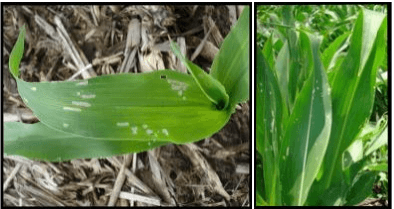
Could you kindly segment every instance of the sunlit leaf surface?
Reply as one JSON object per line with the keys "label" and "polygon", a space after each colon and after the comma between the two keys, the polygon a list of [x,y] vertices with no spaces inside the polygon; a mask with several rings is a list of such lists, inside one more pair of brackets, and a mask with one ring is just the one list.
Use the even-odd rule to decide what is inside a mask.
{"label": "sunlit leaf surface", "polygon": [[[249,95],[249,30],[243,30],[249,27],[249,8],[246,7],[232,33],[223,41],[223,46],[230,46],[238,52],[218,53],[223,55],[218,60],[231,60],[233,64],[218,68],[214,68],[217,73],[232,76],[222,77],[219,82],[212,76],[203,72],[199,67],[183,58],[193,76],[170,70],[161,70],[150,73],[109,75],[84,80],[65,82],[44,82],[34,83],[26,82],[18,78],[20,61],[23,55],[25,28],[21,29],[17,42],[10,56],[10,71],[16,79],[19,93],[25,103],[39,119],[40,123],[32,125],[17,123],[9,123],[4,125],[5,133],[5,154],[10,155],[21,155],[37,159],[52,160],[50,161],[90,157],[100,157],[147,150],[170,143],[176,144],[193,142],[210,136],[221,129],[227,122],[234,111],[236,103],[246,101]],[[229,98],[226,92],[230,93],[232,104],[228,106]],[[226,91],[221,83],[226,84]]]}

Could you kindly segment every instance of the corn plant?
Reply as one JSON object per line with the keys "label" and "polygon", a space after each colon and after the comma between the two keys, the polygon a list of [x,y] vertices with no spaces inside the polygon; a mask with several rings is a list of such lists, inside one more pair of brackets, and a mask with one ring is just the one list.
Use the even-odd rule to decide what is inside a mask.
{"label": "corn plant", "polygon": [[10,55],[9,64],[10,71],[17,83],[19,93],[26,105],[30,108],[40,121],[34,124],[25,124],[17,122],[4,123],[4,155],[19,155],[39,160],[58,161],[81,158],[103,157],[143,151],[171,143],[180,144],[193,142],[210,136],[221,129],[228,121],[238,103],[248,100],[249,92],[249,8],[245,7],[238,21],[223,42],[219,51],[215,58],[209,74],[183,56],[175,44],[171,43],[172,50],[188,69],[191,75],[185,74],[172,70],[160,70],[150,73],[107,75],[84,80],[65,82],[26,82],[19,78],[19,65],[23,56],[25,28],[21,28],[16,44]]}
{"label": "corn plant", "polygon": [[368,146],[363,146],[362,131],[370,117],[373,105],[377,70],[386,55],[385,48],[387,37],[387,18],[384,14],[364,9],[359,12],[352,31],[347,32],[337,38],[321,53],[321,37],[296,27],[290,7],[283,7],[283,30],[284,43],[277,56],[273,53],[275,44],[272,36],[265,42],[263,48],[257,47],[256,120],[256,146],[258,153],[258,164],[256,170],[256,205],[355,205],[372,193],[372,186],[379,171],[387,171],[387,162],[373,163],[369,160],[371,154],[382,146],[387,143],[387,129],[387,125],[379,125],[373,139]]}

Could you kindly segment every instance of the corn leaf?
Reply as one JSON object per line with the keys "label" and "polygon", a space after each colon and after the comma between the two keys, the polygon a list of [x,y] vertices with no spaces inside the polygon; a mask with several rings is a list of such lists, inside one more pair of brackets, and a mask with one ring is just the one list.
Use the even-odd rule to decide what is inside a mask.
{"label": "corn leaf", "polygon": [[4,125],[4,139],[5,155],[21,155],[35,160],[62,161],[77,158],[107,157],[114,155],[114,152],[119,155],[134,152],[140,152],[170,143],[171,142],[158,141],[152,142],[148,141],[126,140],[110,140],[112,139],[99,140],[83,137],[60,131],[55,130],[48,127],[41,123],[27,124],[16,122],[6,122]]}
{"label": "corn leaf", "polygon": [[324,165],[325,170],[322,179],[325,185],[322,189],[327,189],[333,181],[342,180],[342,154],[356,138],[356,136],[365,122],[368,120],[371,113],[374,97],[374,89],[376,78],[376,72],[377,68],[384,56],[384,35],[387,29],[387,19],[383,14],[363,9],[360,13],[354,27],[349,50],[347,55],[340,68],[335,74],[332,87],[333,125],[327,154],[325,158]]}
{"label": "corn leaf", "polygon": [[349,37],[350,33],[351,32],[346,32],[338,37],[326,48],[322,54],[322,62],[325,69],[328,70],[331,62],[334,56],[347,38]]}
{"label": "corn leaf", "polygon": [[385,161],[385,163],[375,164],[373,164],[365,166],[364,170],[365,169],[366,170],[373,171],[388,172],[388,165]]}
{"label": "corn leaf", "polygon": [[[208,100],[190,76],[172,71],[157,71],[152,73],[138,74],[127,74],[103,76],[81,81],[67,82],[49,82],[31,83],[17,80],[19,94],[42,123],[54,129],[86,137],[101,139],[122,139],[161,141],[172,141],[176,143],[183,143],[207,137],[221,129],[228,120],[230,115],[225,111],[219,111],[213,103]],[[199,127],[200,131],[195,131],[195,127]]]}
{"label": "corn leaf", "polygon": [[356,177],[349,192],[347,194],[346,201],[346,205],[353,206],[361,202],[366,199],[369,195],[372,195],[372,189],[376,176],[377,175],[373,172],[364,172],[364,173]]}
{"label": "corn leaf", "polygon": [[356,140],[344,151],[342,159],[342,170],[348,169],[351,165],[359,161],[363,158],[363,145],[362,140]]}
{"label": "corn leaf", "polygon": [[276,75],[272,69],[259,48],[257,49],[257,83],[256,106],[256,136],[257,140],[256,142],[257,150],[260,152],[264,166],[263,174],[264,178],[264,194],[266,195],[265,200],[270,205],[280,204],[279,175],[279,154],[280,138],[283,125],[282,121],[285,113],[286,113]]}
{"label": "corn leaf", "polygon": [[294,17],[292,13],[292,7],[294,6],[285,5],[282,12],[283,14],[283,25],[287,26],[285,36],[287,41],[289,52],[290,57],[290,61],[288,64],[289,67],[287,72],[288,80],[287,86],[289,103],[290,110],[292,110],[295,101],[296,95],[299,89],[297,88],[299,83],[300,83],[299,78],[302,73],[301,58],[301,54],[299,44],[298,36],[295,30],[294,31],[295,26],[295,22]]}
{"label": "corn leaf", "polygon": [[257,152],[256,155],[257,156],[256,158],[257,164],[256,162],[255,170],[256,174],[255,174],[257,178],[255,178],[255,192],[256,196],[260,196],[263,200],[263,197],[265,197],[264,183],[263,172],[263,166],[261,160],[262,158],[260,152]]}
{"label": "corn leaf", "polygon": [[[350,174],[343,171],[342,162],[342,158],[345,151],[357,138],[356,136],[369,118],[371,113],[374,97],[374,89],[376,78],[376,72],[377,68],[384,56],[384,36],[387,31],[387,19],[384,14],[379,13],[367,10],[362,10],[359,14],[352,32],[349,50],[341,65],[332,78],[332,93],[333,125],[327,152],[322,165],[323,170],[323,174],[320,180],[315,182],[312,187],[311,197],[307,199],[309,203],[315,205],[333,205],[337,203],[345,201],[343,197],[350,189],[343,180],[352,181],[352,179],[362,167],[362,163],[359,162],[352,165]],[[328,194],[332,188],[335,192]]]}
{"label": "corn leaf", "polygon": [[173,42],[171,42],[171,48],[175,54],[181,61],[186,67],[192,75],[198,85],[202,91],[210,101],[214,103],[219,110],[224,109],[228,106],[229,98],[223,85],[218,81],[210,75],[206,73],[200,68],[187,59],[180,51],[179,47]]}
{"label": "corn leaf", "polygon": [[224,40],[217,55],[216,55],[212,65],[211,72],[212,77],[219,81],[224,86],[229,97],[229,106],[233,106],[238,103],[245,102],[249,97],[249,87],[250,57],[249,52],[250,54],[249,46],[250,16],[249,7],[245,6],[237,22],[230,32]]}
{"label": "corn leaf", "polygon": [[289,93],[288,89],[289,77],[288,73],[290,69],[290,54],[288,45],[287,40],[279,52],[276,61],[275,66],[277,70],[278,78],[278,82],[280,86],[281,92],[285,101],[287,106],[291,107],[289,101]]}
{"label": "corn leaf", "polygon": [[21,44],[20,44],[12,50],[10,56],[9,67],[10,71],[14,78],[18,78],[20,73],[19,69],[19,65],[22,59],[23,55],[24,47],[25,31],[26,30],[24,25],[23,25],[20,30],[20,33],[17,40],[17,43],[23,43]]}
{"label": "corn leaf", "polygon": [[[313,56],[313,71],[296,99],[293,111],[289,119],[285,135],[281,145],[280,155],[282,194],[283,202],[287,205],[303,205],[308,195],[311,186],[319,171],[320,166],[323,160],[324,154],[328,143],[331,126],[331,99],[328,90],[329,86],[324,69],[319,57],[319,43],[316,37],[310,36],[309,50]],[[306,34],[301,33],[304,39],[307,39]]]}
{"label": "corn leaf", "polygon": [[371,144],[365,152],[365,154],[366,156],[370,154],[378,149],[384,145],[386,145],[388,142],[388,128],[386,127],[381,133],[372,140]]}
{"label": "corn leaf", "polygon": [[265,199],[261,199],[263,198],[258,194],[256,196],[256,206],[268,206],[268,204],[263,200]]}

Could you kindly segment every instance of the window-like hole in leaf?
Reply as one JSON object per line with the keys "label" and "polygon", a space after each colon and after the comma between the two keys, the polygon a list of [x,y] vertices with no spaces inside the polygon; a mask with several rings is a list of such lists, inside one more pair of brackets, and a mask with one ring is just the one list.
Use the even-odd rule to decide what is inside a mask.
{"label": "window-like hole in leaf", "polygon": [[166,79],[168,77],[165,75],[161,75],[160,78],[162,79]]}

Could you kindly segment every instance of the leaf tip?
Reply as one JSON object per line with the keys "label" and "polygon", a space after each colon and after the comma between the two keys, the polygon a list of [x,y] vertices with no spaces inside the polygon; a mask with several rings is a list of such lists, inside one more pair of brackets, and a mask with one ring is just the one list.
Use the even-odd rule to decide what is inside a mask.
{"label": "leaf tip", "polygon": [[20,29],[20,31],[16,43],[11,52],[9,60],[9,69],[14,78],[18,78],[20,73],[19,69],[19,65],[23,56],[24,46],[25,32],[26,34],[25,23]]}

